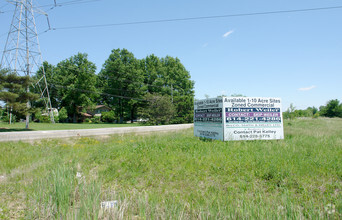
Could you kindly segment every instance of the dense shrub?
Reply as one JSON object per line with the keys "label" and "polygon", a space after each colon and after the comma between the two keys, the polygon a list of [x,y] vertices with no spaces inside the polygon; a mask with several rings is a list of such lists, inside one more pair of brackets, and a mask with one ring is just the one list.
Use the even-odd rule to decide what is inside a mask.
{"label": "dense shrub", "polygon": [[101,119],[104,123],[105,122],[112,123],[116,121],[116,119],[114,111],[110,111],[108,112],[102,112]]}
{"label": "dense shrub", "polygon": [[340,101],[336,99],[334,100],[332,100],[328,101],[326,106],[321,106],[320,109],[320,113],[322,116],[329,117],[342,117],[342,103],[338,102]]}
{"label": "dense shrub", "polygon": [[91,123],[96,123],[97,124],[101,123],[101,117],[99,116],[95,116],[89,120],[91,120]]}
{"label": "dense shrub", "polygon": [[59,112],[59,117],[58,115],[59,119],[59,122],[66,122],[67,118],[68,118],[68,114],[66,108],[62,107],[64,108],[61,108]]}

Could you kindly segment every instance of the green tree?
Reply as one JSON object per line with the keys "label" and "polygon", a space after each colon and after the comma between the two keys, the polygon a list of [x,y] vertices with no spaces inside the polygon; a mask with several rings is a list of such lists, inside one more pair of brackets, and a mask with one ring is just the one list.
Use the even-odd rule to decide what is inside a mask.
{"label": "green tree", "polygon": [[296,110],[293,104],[291,103],[288,109],[283,113],[283,117],[286,119],[291,119],[291,120],[295,118],[296,116]]}
{"label": "green tree", "polygon": [[[1,105],[0,108],[0,120],[2,120],[4,116],[5,111],[2,107]],[[1,89],[0,88],[0,90],[1,90]]]}
{"label": "green tree", "polygon": [[60,62],[54,70],[54,74],[53,78],[55,81],[54,85],[57,89],[56,95],[58,104],[56,104],[60,107],[65,107],[69,115],[69,117],[73,117],[73,122],[77,122],[80,111],[85,109],[88,107],[93,106],[99,96],[96,87],[97,76],[95,75],[96,68],[95,64],[89,61],[86,54],[78,53],[78,54]]}
{"label": "green tree", "polygon": [[9,123],[11,123],[11,117],[13,112],[19,115],[26,115],[26,129],[30,128],[29,127],[29,116],[36,110],[31,107],[30,103],[38,99],[39,95],[33,93],[28,90],[29,86],[33,83],[29,76],[18,76],[16,73],[5,70],[0,70],[0,100],[5,102],[7,107],[10,112],[10,118]]}
{"label": "green tree", "polygon": [[110,94],[103,97],[103,102],[107,103],[114,110],[116,115],[118,115],[120,119],[120,123],[127,119],[134,120],[137,116],[137,112],[138,108],[141,104],[141,102],[146,90],[143,83],[144,78],[143,73],[141,70],[139,61],[134,56],[132,53],[125,49],[116,49],[111,52],[109,58],[104,62],[103,68],[99,74],[99,79],[102,85],[102,91],[106,94]]}
{"label": "green tree", "polygon": [[111,123],[115,122],[116,118],[115,113],[114,111],[111,111],[107,112],[102,112],[101,115],[101,120],[104,122]]}
{"label": "green tree", "polygon": [[174,116],[171,121],[172,124],[191,123],[193,122],[194,112],[193,108],[194,104],[194,97],[191,95],[187,95],[189,96],[183,95],[185,96],[175,96],[173,100],[173,105],[175,109],[175,113]]}
{"label": "green tree", "polygon": [[322,116],[329,117],[342,117],[342,103],[339,102],[339,100],[335,99],[333,100],[328,101],[327,105],[320,108],[320,113]]}
{"label": "green tree", "polygon": [[148,120],[147,123],[157,125],[163,124],[168,124],[174,116],[175,110],[169,96],[164,96],[148,94],[144,97],[148,102],[146,106],[144,108],[140,108],[139,113],[140,117]]}
{"label": "green tree", "polygon": [[318,111],[318,109],[317,108],[313,106],[312,109],[312,114],[315,115]]}
{"label": "green tree", "polygon": [[149,56],[148,56],[140,61],[140,68],[143,72],[144,79],[143,79],[145,87],[146,92],[152,94],[161,94],[163,93],[163,89],[166,85],[165,84],[165,68],[160,58],[153,54]]}
{"label": "green tree", "polygon": [[194,90],[194,83],[191,79],[190,73],[186,69],[179,59],[168,56],[162,60],[166,69],[166,73],[167,75],[166,80],[171,89],[171,97],[175,110],[175,117],[172,123],[188,123],[193,122]]}
{"label": "green tree", "polygon": [[142,65],[144,73],[144,82],[147,87],[147,92],[156,95],[166,96],[170,96],[171,100],[175,110],[175,117],[172,121],[172,123],[188,123],[193,121],[193,112],[194,90],[194,82],[189,78],[191,78],[189,73],[183,65],[178,58],[174,58],[169,56],[160,59],[154,55],[151,55],[142,60]]}
{"label": "green tree", "polygon": [[[55,84],[59,85],[63,84],[63,81],[58,81],[56,72],[56,68],[54,65],[50,64],[46,61],[44,61],[42,66],[37,72],[35,76],[33,77],[35,81],[36,81],[40,80],[43,76],[44,71],[45,75],[50,98],[52,107],[57,108],[61,108],[61,102],[62,98],[58,92],[59,87],[55,86]],[[33,104],[38,107],[44,108],[46,107],[44,101],[45,100],[39,99]],[[32,89],[37,93],[40,93],[38,86],[36,86]],[[64,79],[61,77],[59,77],[59,79]]]}
{"label": "green tree", "polygon": [[235,94],[231,94],[231,97],[247,97],[245,95],[237,93],[233,93]]}
{"label": "green tree", "polygon": [[152,94],[158,96],[169,96],[176,112],[172,123],[183,123],[192,122],[193,116],[194,82],[190,79],[190,75],[178,58],[168,56],[164,58],[159,58],[153,54],[141,60],[136,59],[133,54],[125,49],[117,49],[112,51],[109,57],[106,61],[99,75],[100,83],[103,93],[107,95],[102,99],[102,103],[108,104],[111,108],[115,109],[115,113],[120,117],[120,123],[125,119],[134,120],[137,116],[137,109],[148,105],[143,101],[145,94]]}
{"label": "green tree", "polygon": [[67,108],[62,107],[64,108],[61,108],[58,115],[59,117],[59,122],[63,123],[64,121],[65,123],[68,117],[68,113],[66,109]]}

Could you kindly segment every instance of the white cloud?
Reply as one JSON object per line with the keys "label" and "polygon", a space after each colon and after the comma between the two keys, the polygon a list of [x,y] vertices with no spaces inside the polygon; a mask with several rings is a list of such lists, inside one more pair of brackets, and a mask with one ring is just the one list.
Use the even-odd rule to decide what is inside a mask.
{"label": "white cloud", "polygon": [[231,30],[229,31],[222,35],[224,36],[221,37],[225,38],[232,34],[234,31],[235,30]]}
{"label": "white cloud", "polygon": [[317,87],[314,85],[313,85],[309,87],[300,88],[297,90],[302,91],[308,91],[313,89]]}

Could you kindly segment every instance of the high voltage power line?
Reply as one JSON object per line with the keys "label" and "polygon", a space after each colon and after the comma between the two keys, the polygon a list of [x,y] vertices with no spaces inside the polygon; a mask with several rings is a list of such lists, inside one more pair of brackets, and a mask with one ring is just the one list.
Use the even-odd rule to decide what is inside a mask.
{"label": "high voltage power line", "polygon": [[[68,89],[80,91],[87,92],[87,93],[102,94],[108,96],[118,97],[119,98],[132,99],[144,101],[146,101],[147,100],[135,98],[126,96],[116,95],[111,94],[107,93],[100,92],[96,92],[89,90],[79,89],[71,87],[69,87],[57,84],[54,82],[47,83],[54,87],[58,87]],[[131,83],[129,82],[135,83],[136,81],[129,80],[107,76],[103,78],[109,79],[118,80],[122,82],[126,82]],[[136,91],[122,89],[114,88],[110,88],[105,90],[120,91],[127,92],[131,93]],[[166,86],[162,86],[154,85],[146,83],[141,83],[142,86],[147,86],[163,88],[168,87]]]}
{"label": "high voltage power line", "polygon": [[[267,15],[277,14],[292,13],[305,12],[316,11],[329,10],[342,9],[342,6],[334,6],[330,7],[309,8],[288,10],[269,11],[259,12],[245,13],[233,14],[219,15],[207,16],[191,17],[179,18],[165,19],[155,20],[139,21],[118,23],[104,24],[75,26],[50,28],[50,29],[41,33],[44,33],[50,30],[65,30],[70,29],[93,28],[97,28],[115,26],[135,25],[148,24],[158,23],[175,22],[179,22],[196,20],[217,19],[221,18],[238,17],[252,16]],[[141,101],[145,101],[147,100],[132,97],[117,95],[106,93],[80,89],[60,85],[52,83],[48,83],[50,86],[57,87],[91,93],[127,99],[132,99]],[[51,7],[53,8],[66,5],[70,5],[87,3],[91,2],[102,1],[100,0],[75,0],[73,1],[68,1],[59,3],[43,5],[35,8]],[[147,86],[164,88],[167,86],[161,86],[144,83],[143,82],[142,86]],[[127,79],[119,79],[120,81],[125,82],[135,82]],[[113,88],[112,90],[124,91],[129,92],[134,92],[129,90],[115,89]],[[0,11],[0,15],[2,13],[10,12],[11,11]],[[6,4],[2,6],[0,8],[1,9],[8,5]],[[107,79],[114,78],[106,76]]]}
{"label": "high voltage power line", "polygon": [[[119,80],[122,82],[126,82],[131,83],[129,82],[135,83],[136,81],[126,79],[118,78],[120,77],[108,76],[100,76],[102,77],[108,80],[108,79]],[[143,86],[149,86],[154,87],[165,88],[165,86],[161,86],[145,83],[143,83]],[[118,75],[120,76],[124,74],[122,74],[122,73]]]}
{"label": "high voltage power line", "polygon": [[[39,68],[42,62],[42,57],[38,40],[35,19],[35,12],[48,16],[43,10],[37,10],[33,4],[33,0],[8,0],[8,3],[14,4],[15,8],[10,28],[1,60],[0,65],[1,68],[7,69],[21,76],[26,76],[31,77]],[[48,110],[52,123],[54,120],[50,98],[46,78],[44,67],[42,69],[43,74],[36,84],[36,85],[40,91],[40,96],[43,98],[47,112]],[[26,112],[26,129],[29,129],[30,114]],[[29,99],[26,104],[27,109],[32,108]],[[27,87],[25,92],[29,93],[30,91],[29,87]]]}
{"label": "high voltage power line", "polygon": [[0,7],[0,9],[1,9],[8,5],[8,3],[6,3]]}
{"label": "high voltage power line", "polygon": [[[37,6],[34,8],[41,8],[52,7],[51,9],[55,8],[56,7],[71,5],[80,4],[88,3],[93,2],[97,2],[102,0],[75,0],[73,1],[67,1],[54,4],[49,4]],[[0,15],[8,12],[12,12],[15,10],[11,10],[1,11],[0,9]],[[1,9],[8,5],[8,3],[4,5],[0,7],[0,8]]]}
{"label": "high voltage power line", "polygon": [[72,1],[69,1],[53,4],[42,5],[38,7],[46,7],[57,6],[55,7],[69,5],[82,4],[86,3],[95,2],[102,1],[100,0],[76,0]]}
{"label": "high voltage power line", "polygon": [[[183,18],[163,19],[157,20],[139,21],[129,22],[115,23],[107,24],[85,25],[76,26],[62,27],[58,27],[50,28],[38,34],[39,35],[43,34],[49,31],[73,29],[93,28],[97,28],[115,26],[137,25],[144,24],[162,23],[169,22],[176,22],[196,20],[217,19],[221,18],[238,17],[252,16],[277,14],[290,13],[302,12],[317,11],[327,10],[342,9],[342,5],[337,6],[325,7],[312,8],[298,9],[289,10],[269,11],[262,12],[244,13],[235,14],[219,15],[207,16],[191,17]],[[85,3],[98,1],[102,0],[76,0],[74,1],[70,1],[57,4],[57,6]],[[49,6],[55,6],[52,4],[46,5],[40,7]],[[0,38],[4,36],[5,34],[0,34]],[[1,12],[0,10],[0,14],[8,11]]]}
{"label": "high voltage power line", "polygon": [[131,99],[139,101],[146,101],[148,100],[142,99],[131,97],[119,95],[115,95],[107,93],[100,92],[88,90],[75,88],[61,85],[50,83],[48,83],[50,86],[62,88],[67,89],[79,91],[89,93],[102,95],[114,97],[119,98],[127,99]]}
{"label": "high voltage power line", "polygon": [[[67,1],[59,3],[52,4],[48,4],[39,6],[35,6],[34,8],[38,9],[46,7],[52,7],[44,12],[49,11],[57,7],[65,6],[69,5],[82,4],[86,3],[102,1],[103,0],[75,0],[73,1]],[[1,11],[1,9],[10,4],[8,3],[7,3],[0,7],[0,15],[9,12],[14,12],[14,10],[11,10]],[[0,38],[1,38],[7,35],[9,33],[2,33],[4,34],[0,34]],[[49,29],[42,32],[38,33],[38,35],[45,33],[50,30],[50,26]],[[37,18],[43,14],[39,14],[39,15],[35,17]],[[0,52],[4,52],[2,51],[0,51]]]}
{"label": "high voltage power line", "polygon": [[62,27],[58,27],[50,29],[52,30],[61,30],[72,29],[93,28],[107,27],[114,26],[136,25],[143,24],[149,24],[158,23],[173,22],[188,21],[195,20],[216,19],[220,18],[239,17],[251,16],[266,15],[278,14],[289,13],[303,12],[316,11],[329,10],[338,9],[342,9],[342,5],[338,6],[313,8],[296,9],[290,10],[269,11],[261,12],[243,13],[235,14],[219,15],[207,16],[191,17],[181,18],[163,19],[157,20],[137,21],[131,22],[115,23],[107,24],[85,25],[76,26]]}

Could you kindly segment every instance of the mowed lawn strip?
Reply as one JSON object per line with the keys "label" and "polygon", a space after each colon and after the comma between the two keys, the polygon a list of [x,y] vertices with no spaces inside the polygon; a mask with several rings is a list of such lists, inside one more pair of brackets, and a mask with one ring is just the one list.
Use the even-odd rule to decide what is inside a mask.
{"label": "mowed lawn strip", "polygon": [[[140,136],[130,135],[113,136],[109,139],[101,140],[86,138],[63,140],[39,141],[34,144],[24,143],[0,143],[0,156],[0,191],[3,195],[0,199],[0,218],[14,218],[26,216],[33,218],[80,218],[149,219],[153,218],[170,219],[180,218],[193,219],[238,219],[242,218],[275,219],[338,219],[342,217],[342,119],[300,119],[284,122],[285,132],[285,140],[263,141],[235,141],[227,142],[203,140],[193,136],[193,130]],[[104,201],[115,201],[113,209],[101,209],[100,204]]]}

